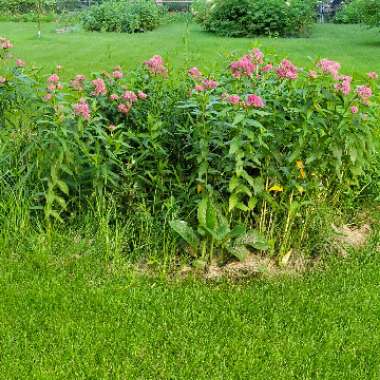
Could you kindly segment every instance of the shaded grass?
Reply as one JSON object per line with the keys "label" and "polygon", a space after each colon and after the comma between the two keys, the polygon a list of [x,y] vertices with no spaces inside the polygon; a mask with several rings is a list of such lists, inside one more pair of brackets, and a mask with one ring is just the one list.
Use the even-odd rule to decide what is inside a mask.
{"label": "shaded grass", "polygon": [[[185,23],[176,23],[163,26],[155,31],[142,34],[94,33],[79,30],[72,33],[56,34],[56,24],[43,24],[43,37],[37,40],[35,24],[30,23],[11,23],[1,22],[0,27],[0,35],[5,35],[15,42],[15,54],[43,68],[43,72],[50,72],[58,63],[64,65],[66,76],[72,76],[77,73],[89,74],[91,72],[111,68],[119,64],[131,69],[154,54],[161,54],[176,67],[186,67],[196,65],[210,72],[225,64],[225,56],[234,51],[242,54],[254,45],[258,45],[281,56],[287,56],[300,65],[320,57],[326,57],[342,62],[343,70],[349,73],[362,72],[372,70],[380,70],[380,35],[377,30],[372,30],[356,25],[336,25],[332,24],[316,25],[311,38],[262,38],[256,39],[240,38],[234,39],[216,36],[202,31],[198,25],[192,24],[187,35]],[[188,34],[188,45],[184,42]]]}
{"label": "shaded grass", "polygon": [[56,238],[49,249],[43,249],[45,242],[41,240],[28,250],[26,246],[20,251],[7,250],[0,257],[0,379],[275,379],[374,379],[380,377],[380,322],[379,317],[380,255],[374,252],[374,246],[360,252],[353,253],[346,259],[329,257],[326,271],[315,271],[300,278],[295,277],[273,280],[255,280],[242,284],[212,284],[208,286],[194,281],[169,283],[165,280],[141,278],[133,274],[123,261],[107,260],[96,246],[84,250],[84,246]]}

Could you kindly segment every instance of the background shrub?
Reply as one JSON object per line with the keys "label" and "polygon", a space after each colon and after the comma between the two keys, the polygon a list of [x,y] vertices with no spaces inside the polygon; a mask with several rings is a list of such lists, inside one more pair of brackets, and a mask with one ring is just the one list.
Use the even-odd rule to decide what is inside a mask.
{"label": "background shrub", "polygon": [[202,24],[207,31],[215,32],[221,35],[237,37],[261,35],[282,36],[293,36],[304,35],[308,33],[315,18],[315,2],[312,0],[294,0],[290,1],[278,0],[216,0],[211,2],[198,0],[195,4],[193,9],[197,20]]}
{"label": "background shrub", "polygon": [[160,24],[160,10],[153,0],[138,0],[136,1],[108,1],[101,4],[90,7],[88,11],[83,15],[82,20],[83,25],[86,30],[92,31],[125,32],[129,33],[149,31],[154,29]]}
{"label": "background shrub", "polygon": [[351,24],[355,24],[360,23],[364,21],[363,14],[363,6],[364,0],[354,0],[352,1],[345,2],[342,6],[337,12],[334,19],[334,23]]}
{"label": "background shrub", "polygon": [[363,22],[371,27],[379,28],[380,26],[380,0],[369,0],[365,1],[363,0],[361,9],[363,17]]}
{"label": "background shrub", "polygon": [[353,0],[345,4],[337,14],[335,18],[335,22],[340,23],[361,23],[366,24],[371,27],[380,28],[380,0]]}

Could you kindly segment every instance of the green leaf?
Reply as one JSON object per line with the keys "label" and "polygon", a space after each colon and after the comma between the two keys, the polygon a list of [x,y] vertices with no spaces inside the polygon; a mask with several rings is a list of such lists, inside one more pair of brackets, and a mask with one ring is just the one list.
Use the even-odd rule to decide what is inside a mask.
{"label": "green leaf", "polygon": [[237,114],[234,119],[232,124],[235,126],[242,122],[245,118],[245,115],[243,114]]}
{"label": "green leaf", "polygon": [[69,189],[66,183],[60,180],[59,179],[56,183],[56,184],[61,191],[65,194],[68,195],[69,193]]}
{"label": "green leaf", "polygon": [[199,240],[196,234],[193,229],[189,226],[188,226],[187,222],[180,220],[174,220],[170,222],[170,224],[171,228],[183,238],[192,248],[196,249],[199,245]]}
{"label": "green leaf", "polygon": [[227,248],[227,251],[232,255],[241,261],[244,261],[249,254],[251,252],[243,245],[239,245],[235,246],[235,245]]}
{"label": "green leaf", "polygon": [[235,239],[240,237],[246,234],[246,228],[242,225],[236,225],[230,232],[230,237],[231,239]]}
{"label": "green leaf", "polygon": [[250,211],[254,209],[257,204],[257,200],[258,202],[257,198],[253,197],[252,196],[249,200],[248,204],[248,208]]}
{"label": "green leaf", "polygon": [[209,198],[205,197],[199,202],[197,211],[198,223],[202,226],[206,226],[207,224],[207,213],[208,203],[208,199]]}
{"label": "green leaf", "polygon": [[265,238],[259,231],[253,229],[248,231],[247,232],[247,233],[241,237],[236,240],[235,244],[238,245],[250,246],[252,248],[264,251],[268,249],[269,247],[267,240]]}
{"label": "green leaf", "polygon": [[230,147],[229,154],[232,155],[239,151],[240,148],[242,144],[242,140],[240,138],[236,137],[232,139],[230,143]]}
{"label": "green leaf", "polygon": [[214,204],[209,198],[208,200],[208,205],[206,214],[207,218],[207,223],[206,225],[209,229],[214,230],[218,228],[219,227],[218,214],[217,208]]}

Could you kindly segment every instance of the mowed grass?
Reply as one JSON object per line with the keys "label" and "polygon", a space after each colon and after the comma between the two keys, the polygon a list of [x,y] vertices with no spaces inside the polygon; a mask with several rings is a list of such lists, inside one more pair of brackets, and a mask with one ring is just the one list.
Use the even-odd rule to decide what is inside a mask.
{"label": "mowed grass", "polygon": [[380,256],[372,247],[349,255],[346,259],[330,257],[325,270],[317,270],[303,276],[251,281],[243,284],[205,284],[199,281],[183,282],[144,278],[133,275],[125,264],[105,260],[99,251],[81,252],[75,244],[63,245],[57,243],[55,250],[37,248],[22,252],[2,255],[0,259],[0,379],[37,379],[307,379],[378,379],[380,375],[380,301]]}
{"label": "mowed grass", "polygon": [[[22,233],[13,235],[0,230],[0,379],[95,379],[368,379],[380,379],[380,255],[378,251],[379,239],[375,237],[367,248],[349,254],[348,258],[328,257],[325,267],[301,276],[263,280],[254,279],[241,284],[226,283],[206,284],[201,281],[180,281],[146,278],[133,274],[125,258],[109,256],[97,242],[83,244],[65,233],[51,237],[41,234],[29,238]],[[203,33],[197,25],[191,25],[188,49],[184,41],[186,26],[179,23],[161,27],[158,31],[140,35],[96,34],[81,32],[56,34],[54,25],[43,25],[43,39],[35,39],[35,26],[31,24],[0,23],[0,34],[12,39],[15,45],[15,55],[39,66],[47,73],[58,63],[63,64],[67,76],[111,68],[119,63],[131,69],[153,54],[161,54],[176,67],[185,68],[190,63],[210,71],[225,64],[225,55],[232,50],[241,53],[256,44],[290,58],[300,65],[308,65],[308,58],[327,57],[341,61],[344,71],[353,73],[380,69],[380,33],[355,26],[317,25],[311,39],[226,39]]]}
{"label": "mowed grass", "polygon": [[232,52],[243,54],[253,46],[259,46],[282,57],[289,57],[299,65],[308,65],[317,58],[326,57],[341,62],[345,72],[352,73],[380,70],[380,33],[376,30],[354,25],[335,25],[331,24],[315,25],[311,38],[294,38],[290,39],[272,38],[249,39],[245,38],[231,39],[216,36],[202,31],[198,25],[191,24],[188,33],[185,22],[165,25],[155,31],[142,34],[92,33],[79,30],[61,34],[56,34],[57,24],[43,24],[42,39],[36,38],[36,25],[31,23],[2,23],[0,25],[0,34],[12,39],[15,45],[15,55],[35,64],[48,73],[58,64],[65,66],[65,75],[69,77],[79,73],[88,74],[95,71],[108,70],[117,65],[122,65],[126,68],[133,68],[155,54],[160,54],[176,68],[185,68],[196,65],[211,72],[226,64],[228,55]]}

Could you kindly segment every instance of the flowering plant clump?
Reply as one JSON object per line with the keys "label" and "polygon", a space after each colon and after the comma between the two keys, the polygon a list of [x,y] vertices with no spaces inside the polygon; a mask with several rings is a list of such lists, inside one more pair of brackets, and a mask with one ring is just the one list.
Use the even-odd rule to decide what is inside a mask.
{"label": "flowering plant clump", "polygon": [[1,170],[11,173],[28,172],[22,185],[33,193],[36,210],[42,209],[47,222],[52,219],[64,220],[67,214],[81,208],[94,198],[111,195],[119,201],[118,212],[126,213],[137,204],[144,206],[158,224],[167,219],[168,207],[177,219],[172,222],[173,229],[190,245],[193,255],[204,254],[204,248],[242,258],[247,251],[246,242],[252,249],[271,250],[273,254],[285,255],[291,249],[301,249],[310,235],[316,210],[323,206],[336,207],[350,194],[364,188],[378,166],[376,138],[379,134],[379,86],[377,73],[370,72],[358,80],[342,73],[339,63],[326,59],[320,60],[307,70],[297,66],[289,59],[275,60],[256,48],[244,55],[227,62],[223,72],[205,74],[195,66],[177,74],[169,71],[163,57],[157,56],[147,59],[137,71],[125,72],[119,67],[87,78],[79,73],[67,84],[62,81],[63,75],[61,67],[42,80],[32,80],[33,70],[26,65],[4,56],[0,72],[1,127],[3,131],[12,130],[15,124],[31,132],[19,134],[22,155],[9,143],[10,158]]}

